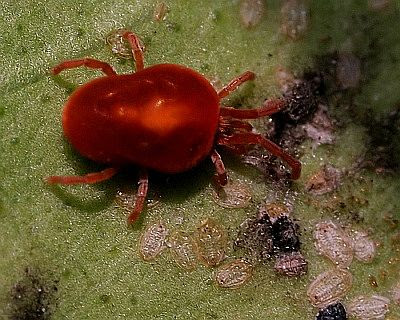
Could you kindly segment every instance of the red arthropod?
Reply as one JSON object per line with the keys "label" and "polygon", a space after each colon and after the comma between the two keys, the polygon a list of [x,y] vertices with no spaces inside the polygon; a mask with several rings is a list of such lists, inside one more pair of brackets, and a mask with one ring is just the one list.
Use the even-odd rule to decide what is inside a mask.
{"label": "red arthropod", "polygon": [[291,179],[298,179],[302,164],[275,144],[258,134],[252,133],[252,126],[241,119],[253,119],[270,115],[283,109],[285,103],[281,100],[269,100],[264,106],[257,109],[240,110],[220,106],[220,101],[244,82],[254,79],[254,73],[247,71],[233,80],[217,93],[207,79],[195,71],[180,65],[170,64],[159,64],[144,69],[143,54],[139,39],[134,33],[127,31],[122,36],[130,42],[135,60],[136,72],[132,74],[118,75],[108,63],[89,58],[65,61],[54,67],[51,72],[55,75],[64,70],[83,66],[102,70],[106,76],[95,79],[83,85],[73,92],[64,106],[62,121],[64,133],[67,139],[80,154],[96,162],[107,164],[110,168],[83,176],[53,176],[46,178],[49,184],[89,184],[107,180],[117,173],[120,167],[131,164],[138,165],[141,169],[135,207],[128,217],[128,223],[134,222],[142,211],[148,188],[148,176],[146,168],[165,173],[179,173],[192,168],[209,155],[216,168],[218,183],[223,186],[228,182],[223,162],[213,146],[223,145],[239,153],[245,151],[243,145],[258,144],[288,163],[292,170]]}

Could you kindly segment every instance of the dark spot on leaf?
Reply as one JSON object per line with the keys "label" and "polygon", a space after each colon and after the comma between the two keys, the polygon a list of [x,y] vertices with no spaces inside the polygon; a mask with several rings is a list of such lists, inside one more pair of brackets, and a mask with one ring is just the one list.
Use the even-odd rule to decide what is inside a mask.
{"label": "dark spot on leaf", "polygon": [[46,279],[42,273],[38,269],[26,268],[25,270],[24,277],[11,288],[10,295],[10,300],[8,313],[11,320],[43,320],[50,319],[53,312],[56,306],[57,281],[53,281]]}
{"label": "dark spot on leaf", "polygon": [[135,295],[133,294],[132,294],[129,299],[130,305],[133,306],[138,304],[138,301]]}
{"label": "dark spot on leaf", "polygon": [[398,171],[400,167],[400,145],[399,141],[400,137],[400,105],[396,110],[378,119],[373,116],[373,112],[367,112],[365,124],[367,128],[370,138],[369,148],[366,159],[366,165],[369,165],[375,169],[378,173],[390,171]]}
{"label": "dark spot on leaf", "polygon": [[220,10],[214,10],[212,13],[212,19],[217,25],[220,21],[221,23],[222,15],[222,14]]}
{"label": "dark spot on leaf", "polygon": [[18,137],[13,137],[11,140],[11,144],[14,145],[16,145],[20,143],[20,138]]}
{"label": "dark spot on leaf", "polygon": [[42,96],[41,94],[40,100],[42,103],[46,103],[50,101],[50,96],[47,94],[43,94]]}
{"label": "dark spot on leaf", "polygon": [[201,71],[204,72],[209,71],[210,69],[210,65],[208,64],[202,64],[200,68]]}
{"label": "dark spot on leaf", "polygon": [[84,36],[86,32],[85,31],[83,28],[78,28],[77,31],[77,37],[80,38]]}
{"label": "dark spot on leaf", "polygon": [[99,297],[102,302],[105,303],[105,304],[110,302],[111,301],[111,297],[110,296],[106,294],[101,294],[103,295],[99,295],[101,296]]}
{"label": "dark spot on leaf", "polygon": [[5,107],[0,105],[0,117],[3,117],[5,114]]}

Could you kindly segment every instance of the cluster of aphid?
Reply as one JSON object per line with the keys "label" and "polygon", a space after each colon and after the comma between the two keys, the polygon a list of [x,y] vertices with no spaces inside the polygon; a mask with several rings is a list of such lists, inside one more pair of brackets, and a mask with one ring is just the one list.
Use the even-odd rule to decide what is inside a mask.
{"label": "cluster of aphid", "polygon": [[227,241],[227,237],[224,228],[215,221],[209,218],[199,225],[194,233],[178,230],[170,232],[165,223],[161,221],[147,226],[142,235],[139,242],[139,252],[142,258],[146,261],[150,261],[156,258],[162,251],[168,247],[172,254],[174,261],[181,267],[186,270],[193,270],[197,265],[198,260],[207,266],[217,266],[226,257]]}
{"label": "cluster of aphid", "polygon": [[352,286],[353,278],[348,269],[354,257],[359,261],[367,263],[372,261],[375,255],[376,248],[375,244],[364,231],[355,231],[349,235],[343,228],[330,221],[323,221],[317,224],[314,232],[315,246],[318,252],[334,263],[335,267],[317,276],[308,287],[307,294],[311,304],[320,309],[316,319],[319,320],[327,320],[332,319],[343,320],[347,319],[347,313],[359,319],[383,319],[388,310],[390,300],[385,297],[376,295],[370,296],[360,296],[353,299],[346,307],[339,301],[348,293]]}
{"label": "cluster of aphid", "polygon": [[[290,39],[297,40],[303,36],[308,28],[309,20],[309,15],[306,1],[302,0],[286,0],[282,1],[281,12],[281,32]],[[265,1],[259,0],[241,0],[239,11],[240,20],[243,26],[247,28],[251,28],[257,26],[262,20],[267,10],[266,11]]]}
{"label": "cluster of aphid", "polygon": [[197,267],[199,262],[208,267],[219,267],[215,273],[215,280],[217,285],[221,287],[234,289],[239,287],[246,283],[252,276],[253,266],[247,261],[243,259],[235,259],[227,263],[222,264],[227,257],[228,243],[228,239],[225,229],[213,219],[209,218],[200,223],[200,224],[193,233],[180,230],[170,232],[164,223],[160,221],[149,225],[143,233],[139,242],[139,252],[144,261],[150,261],[159,256],[164,249],[168,248],[174,261],[183,269],[189,271],[193,270]]}
{"label": "cluster of aphid", "polygon": [[244,221],[240,228],[238,236],[234,244],[236,249],[243,249],[247,254],[249,259],[255,263],[266,261],[275,256],[275,271],[280,274],[291,277],[304,275],[307,272],[308,264],[300,251],[299,226],[288,215],[289,209],[282,205],[277,203],[270,203],[259,210],[257,217]]}

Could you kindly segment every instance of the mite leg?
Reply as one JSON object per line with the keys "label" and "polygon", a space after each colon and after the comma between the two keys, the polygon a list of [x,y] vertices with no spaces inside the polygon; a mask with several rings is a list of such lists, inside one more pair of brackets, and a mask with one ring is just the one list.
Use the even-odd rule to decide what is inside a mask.
{"label": "mite leg", "polygon": [[274,143],[258,134],[252,133],[241,133],[239,134],[235,134],[231,136],[222,136],[218,139],[217,143],[221,145],[225,145],[229,147],[231,145],[235,145],[256,144],[261,146],[267,150],[273,155],[282,159],[290,166],[292,170],[291,175],[291,179],[295,180],[300,177],[301,169],[301,163]]}
{"label": "mite leg", "polygon": [[100,61],[95,59],[89,58],[82,58],[84,59],[72,60],[68,60],[61,63],[54,67],[53,67],[51,71],[53,75],[57,75],[58,74],[62,71],[66,69],[70,69],[75,68],[82,66],[84,66],[88,68],[96,69],[100,69],[108,76],[112,76],[117,74],[114,70],[108,63]]}
{"label": "mite leg", "polygon": [[218,92],[218,97],[221,99],[225,97],[235,90],[242,84],[247,81],[252,80],[256,77],[254,73],[250,71],[246,71],[231,81]]}
{"label": "mite leg", "polygon": [[148,175],[147,170],[143,169],[141,169],[139,178],[138,185],[137,195],[134,208],[132,212],[128,215],[127,221],[128,225],[130,225],[136,221],[143,209],[145,201],[147,196],[148,188]]}
{"label": "mite leg", "polygon": [[83,176],[50,176],[44,179],[46,182],[50,184],[75,185],[73,184],[92,184],[104,181],[109,179],[119,171],[115,168],[109,168],[99,172],[93,173],[88,174]]}
{"label": "mite leg", "polygon": [[254,119],[271,115],[280,111],[284,109],[286,105],[284,101],[279,99],[272,100],[267,100],[263,106],[259,108],[251,109],[236,109],[229,107],[220,107],[220,116],[227,116],[238,119]]}
{"label": "mite leg", "polygon": [[124,38],[128,40],[132,48],[132,52],[135,60],[135,63],[136,71],[140,71],[144,68],[144,64],[143,51],[141,46],[139,37],[135,34],[132,32],[128,31],[123,34]]}
{"label": "mite leg", "polygon": [[228,180],[228,179],[224,164],[218,152],[214,149],[211,153],[210,157],[215,167],[216,171],[216,179],[217,183],[221,186],[225,186],[227,184]]}

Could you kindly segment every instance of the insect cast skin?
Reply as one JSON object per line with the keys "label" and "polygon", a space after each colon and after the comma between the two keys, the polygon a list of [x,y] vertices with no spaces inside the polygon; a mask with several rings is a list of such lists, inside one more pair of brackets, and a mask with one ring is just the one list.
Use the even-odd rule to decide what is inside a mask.
{"label": "insect cast skin", "polygon": [[136,73],[119,76],[108,63],[90,58],[63,61],[52,69],[52,74],[56,75],[65,70],[83,66],[94,69],[99,69],[106,75],[88,82],[77,89],[69,98],[63,109],[63,128],[66,138],[80,154],[94,161],[109,165],[107,169],[82,176],[50,176],[45,179],[50,184],[89,184],[101,182],[111,178],[125,165],[138,165],[140,170],[137,195],[135,205],[128,217],[128,224],[135,222],[143,209],[148,189],[148,169],[171,174],[187,171],[209,156],[215,166],[217,182],[222,186],[226,185],[228,179],[223,162],[215,147],[220,144],[239,154],[245,153],[245,145],[259,145],[286,162],[292,168],[291,179],[298,179],[301,171],[301,163],[272,142],[261,135],[252,132],[252,126],[243,119],[254,119],[271,115],[283,109],[286,105],[282,99],[268,100],[261,108],[241,110],[220,106],[220,100],[227,96],[245,82],[254,79],[255,73],[247,71],[237,77],[217,92],[205,77],[193,70],[179,65],[169,64],[159,64],[144,69],[143,53],[138,36],[132,32],[128,31],[122,35],[130,43],[135,61]]}

